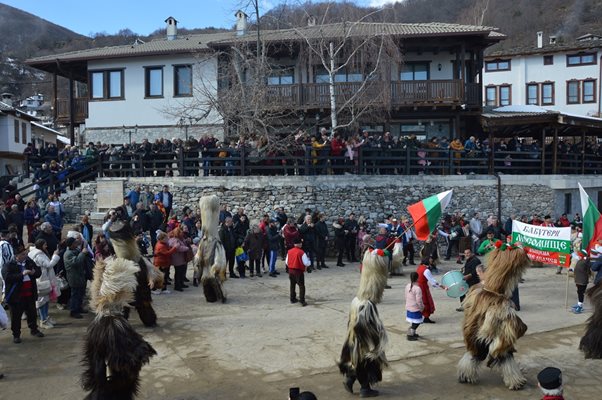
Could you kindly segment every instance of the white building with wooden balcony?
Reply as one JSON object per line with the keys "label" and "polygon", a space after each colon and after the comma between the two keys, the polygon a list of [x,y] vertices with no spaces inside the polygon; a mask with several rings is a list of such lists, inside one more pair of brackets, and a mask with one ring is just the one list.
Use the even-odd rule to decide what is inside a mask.
{"label": "white building with wooden balcony", "polygon": [[537,40],[532,46],[491,53],[486,56],[483,74],[484,105],[493,107],[508,106],[532,105],[568,114],[600,118],[602,109],[600,98],[602,79],[602,36],[588,34],[569,41],[553,36],[544,41],[543,32],[538,32]]}
{"label": "white building with wooden balcony", "polygon": [[[360,116],[350,128],[389,130],[393,135],[444,136],[468,136],[479,128],[483,88],[482,66],[484,49],[506,37],[490,27],[437,23],[411,24],[343,23],[323,25],[310,25],[296,29],[260,31],[259,38],[264,55],[271,65],[270,73],[259,78],[270,103],[287,110],[287,118],[281,122],[284,128],[294,120],[297,125],[312,129],[318,126],[330,127],[332,98],[342,105],[359,90],[365,90],[355,104],[359,107],[369,101],[373,107],[372,113]],[[233,84],[224,72],[234,62],[236,49],[245,49],[241,57],[252,56],[256,49],[257,31],[246,31],[245,13],[237,13],[237,31],[183,36],[177,36],[177,20],[168,17],[168,37],[130,45],[86,50],[35,58],[27,62],[30,66],[70,79],[72,90],[77,82],[82,82],[88,90],[85,96],[76,97],[73,89],[69,99],[53,98],[55,119],[82,133],[82,140],[121,143],[133,140],[180,137],[208,132],[221,136],[234,133],[218,110],[201,107],[209,92],[218,96]],[[349,39],[352,44],[370,37],[387,38],[402,57],[384,58],[377,72],[367,72],[377,61],[369,54],[358,51],[353,62],[344,66],[337,64],[341,60],[331,60],[336,71],[331,84],[328,70],[312,50],[312,43],[326,40],[335,43]],[[343,112],[340,119],[350,118]]]}
{"label": "white building with wooden balcony", "polygon": [[9,175],[16,175],[24,172],[25,157],[23,153],[27,145],[32,139],[32,131],[31,122],[39,120],[29,115],[23,111],[18,109],[13,106],[9,95],[3,94],[0,103],[0,176]]}

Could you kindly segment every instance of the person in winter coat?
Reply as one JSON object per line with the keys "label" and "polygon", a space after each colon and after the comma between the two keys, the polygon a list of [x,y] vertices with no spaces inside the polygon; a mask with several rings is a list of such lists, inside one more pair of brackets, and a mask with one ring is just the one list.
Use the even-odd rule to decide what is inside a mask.
{"label": "person in winter coat", "polygon": [[284,239],[285,249],[287,253],[294,245],[294,240],[300,237],[300,234],[295,222],[295,218],[288,218],[287,222],[282,229],[282,235]]}
{"label": "person in winter coat", "polygon": [[36,279],[41,276],[41,270],[27,255],[27,249],[21,246],[15,250],[15,259],[4,264],[1,271],[5,284],[5,302],[10,306],[11,322],[11,327],[14,343],[21,343],[21,316],[25,313],[27,317],[27,323],[32,335],[38,337],[44,337],[43,333],[39,331],[37,324],[37,316],[35,304],[37,297],[37,288]]}
{"label": "person in winter coat", "polygon": [[86,275],[86,259],[88,255],[87,245],[80,251],[82,247],[82,242],[78,239],[69,236],[65,242],[67,249],[63,257],[67,280],[71,289],[70,316],[77,319],[83,318],[81,314],[88,312],[83,310],[83,302],[86,291],[87,282]]}
{"label": "person in winter coat", "polygon": [[280,274],[276,269],[276,263],[280,246],[280,236],[278,230],[277,223],[278,223],[276,219],[270,220],[266,234],[268,251],[269,251],[269,277],[276,277]]}
{"label": "person in winter coat", "polygon": [[346,239],[348,231],[344,229],[344,225],[345,219],[340,217],[337,222],[333,223],[334,232],[335,240],[335,249],[337,252],[337,266],[344,267],[345,265],[343,262],[343,256],[345,252],[346,246]]}
{"label": "person in winter coat", "polygon": [[45,329],[49,329],[54,327],[54,322],[49,316],[49,303],[51,299],[56,300],[60,294],[55,274],[54,267],[60,259],[57,249],[52,255],[51,259],[47,253],[47,243],[42,239],[35,241],[35,247],[30,249],[28,256],[41,270],[41,276],[37,280],[38,295],[36,305],[41,322],[40,326]]}
{"label": "person in winter coat", "polygon": [[40,210],[35,200],[30,200],[27,204],[24,210],[24,222],[27,227],[28,235],[28,243],[33,243],[34,241],[33,233],[35,224],[39,221],[41,217]]}
{"label": "person in winter coat", "polygon": [[170,247],[168,240],[168,235],[164,232],[159,232],[157,235],[157,241],[153,251],[154,251],[153,265],[163,272],[165,276],[162,289],[158,289],[153,293],[158,294],[163,293],[168,294],[167,286],[169,277],[169,271],[171,264],[171,256],[178,250],[178,246]]}
{"label": "person in winter coat", "polygon": [[412,326],[408,329],[407,340],[412,341],[418,340],[419,335],[415,332],[424,319],[422,312],[424,310],[423,295],[422,291],[418,283],[419,276],[417,272],[411,272],[410,277],[411,282],[406,285],[405,291],[406,313],[406,319]]}
{"label": "person in winter coat", "polygon": [[[219,230],[219,237],[224,249],[226,257],[228,263],[229,273],[230,278],[240,278],[236,274],[234,270],[235,258],[235,251],[238,246],[237,239],[237,235],[234,226],[232,217],[226,216],[224,221]],[[199,284],[195,282],[197,285]]]}
{"label": "person in winter coat", "polygon": [[[300,234],[303,241],[303,249],[306,254],[309,258],[311,262],[310,267],[307,268],[308,274],[313,270],[315,258],[316,238],[315,226],[311,215],[306,215],[302,224],[299,229]],[[317,268],[321,270],[321,267]]]}
{"label": "person in winter coat", "polygon": [[186,258],[187,254],[191,249],[185,244],[183,232],[180,227],[177,227],[168,233],[169,238],[168,242],[170,247],[175,247],[178,249],[171,254],[171,263],[174,267],[175,271],[174,282],[174,290],[182,292],[189,285],[185,285],[184,280],[188,262]]}
{"label": "person in winter coat", "polygon": [[247,252],[249,260],[250,266],[250,276],[253,277],[254,275],[254,265],[255,267],[255,272],[258,277],[262,277],[260,266],[260,262],[264,245],[265,238],[260,229],[257,225],[253,225],[250,232],[247,235],[244,240],[243,249]]}
{"label": "person in winter coat", "polygon": [[94,231],[92,226],[89,222],[89,218],[88,215],[84,215],[81,220],[81,222],[79,226],[79,231],[90,247],[93,243],[93,235]]}
{"label": "person in winter coat", "polygon": [[324,213],[320,213],[318,223],[317,221],[315,225],[316,241],[316,264],[318,269],[325,268],[329,268],[325,263],[325,258],[327,250],[328,239],[329,235],[328,228],[325,221],[326,217]]}
{"label": "person in winter coat", "polygon": [[41,224],[40,228],[41,232],[35,237],[36,242],[39,239],[43,239],[46,241],[48,248],[48,253],[52,255],[58,247],[59,241],[55,235],[51,223],[45,222]]}

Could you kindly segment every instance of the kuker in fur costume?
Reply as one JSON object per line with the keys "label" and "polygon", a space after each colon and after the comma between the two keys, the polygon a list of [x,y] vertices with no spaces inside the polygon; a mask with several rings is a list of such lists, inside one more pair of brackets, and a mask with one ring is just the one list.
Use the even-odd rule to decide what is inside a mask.
{"label": "kuker in fur costume", "polygon": [[136,276],[140,269],[134,262],[121,258],[112,258],[97,261],[94,271],[94,278],[91,289],[91,304],[97,315],[88,328],[84,343],[85,354],[83,363],[86,368],[81,380],[85,390],[90,392],[85,399],[90,400],[129,400],[135,397],[139,388],[139,375],[142,367],[157,353],[130,325],[121,313],[125,305],[132,300],[134,290],[138,284]]}
{"label": "kuker in fur costume", "polygon": [[579,349],[584,352],[585,358],[600,359],[602,358],[602,281],[587,290],[587,296],[594,308],[594,311],[592,315],[588,320],[585,334],[580,341]]}
{"label": "kuker in fur costume", "polygon": [[219,239],[218,228],[219,230],[219,207],[220,205],[218,197],[214,195],[200,197],[199,204],[201,213],[202,229],[203,235],[199,244],[197,253],[194,259],[194,263],[196,271],[194,276],[198,276],[202,285],[207,302],[226,301],[226,295],[223,283],[226,279],[227,261],[224,248]]}
{"label": "kuker in fur costume", "polygon": [[519,247],[503,244],[499,240],[494,250],[489,253],[487,260],[488,266],[483,287],[476,286],[469,293],[463,303],[464,310],[463,335],[467,351],[458,364],[458,377],[460,383],[476,383],[478,379],[478,369],[481,363],[487,359],[487,367],[500,367],[505,385],[510,389],[515,390],[522,388],[526,380],[513,356],[516,341],[526,333],[528,327],[517,315],[511,297],[513,291],[530,262],[525,251]]}
{"label": "kuker in fur costume", "polygon": [[[109,229],[111,243],[114,249],[116,257],[132,261],[139,266],[139,270],[136,274],[136,278],[138,283],[135,289],[135,293],[133,305],[136,309],[143,324],[148,327],[152,327],[156,326],[157,317],[152,305],[151,289],[155,287],[162,287],[163,274],[158,272],[154,267],[151,262],[141,255],[135,238],[129,224],[120,220],[113,222]],[[125,306],[124,315],[126,319],[129,317],[129,307]]]}
{"label": "kuker in fur costume", "polygon": [[393,246],[391,264],[391,271],[392,275],[403,276],[403,260],[404,262],[403,245],[401,239],[396,239],[395,243]]}
{"label": "kuker in fur costume", "polygon": [[378,391],[372,389],[371,385],[382,380],[382,369],[388,365],[384,349],[387,343],[387,335],[383,324],[379,316],[376,304],[380,303],[387,281],[388,253],[380,249],[365,252],[362,263],[362,269],[359,289],[350,306],[347,335],[338,364],[340,370],[346,377],[344,388],[352,394],[355,380],[359,381],[361,385],[360,397],[373,397],[378,395]]}

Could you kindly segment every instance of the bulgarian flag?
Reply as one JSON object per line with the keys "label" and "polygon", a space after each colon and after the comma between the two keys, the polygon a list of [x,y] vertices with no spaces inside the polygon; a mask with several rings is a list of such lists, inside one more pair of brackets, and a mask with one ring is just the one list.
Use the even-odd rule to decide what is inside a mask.
{"label": "bulgarian flag", "polygon": [[598,239],[602,239],[602,220],[600,212],[597,209],[580,183],[579,184],[580,196],[583,219],[583,227],[581,248],[589,255],[591,250]]}
{"label": "bulgarian flag", "polygon": [[453,189],[427,198],[409,206],[407,208],[413,220],[418,240],[426,240],[430,233],[434,231],[442,215],[443,210],[447,207],[451,200]]}

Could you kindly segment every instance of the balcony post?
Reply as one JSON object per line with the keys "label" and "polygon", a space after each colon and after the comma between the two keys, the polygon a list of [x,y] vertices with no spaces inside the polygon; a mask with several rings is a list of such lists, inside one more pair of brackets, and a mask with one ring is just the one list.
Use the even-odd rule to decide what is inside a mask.
{"label": "balcony post", "polygon": [[582,140],[581,159],[581,174],[585,174],[585,151],[586,147],[585,143],[586,135],[585,129],[583,129],[582,132]]}
{"label": "balcony post", "polygon": [[410,175],[410,147],[408,146],[406,146],[406,150],[405,165],[406,166],[405,171],[405,175]]}
{"label": "balcony post", "polygon": [[488,172],[490,175],[494,174],[495,170],[495,165],[494,160],[495,156],[495,152],[494,147],[495,149],[494,136],[495,136],[492,128],[490,128],[489,131],[489,145],[491,150],[489,156],[489,170]]}
{"label": "balcony post", "polygon": [[545,165],[546,159],[545,154],[545,148],[546,132],[546,128],[542,128],[541,150],[541,175],[544,175],[546,171],[545,170]]}
{"label": "balcony post", "polygon": [[557,172],[557,160],[558,156],[557,152],[558,148],[558,128],[554,126],[553,135],[552,158],[552,174],[556,174]]}
{"label": "balcony post", "polygon": [[52,113],[53,121],[56,122],[58,115],[57,94],[57,74],[53,72],[53,79],[52,83],[53,87],[52,108]]}
{"label": "balcony post", "polygon": [[242,146],[240,150],[240,172],[241,176],[245,176],[246,173],[245,168],[245,159],[246,157],[245,146]]}
{"label": "balcony post", "polygon": [[69,81],[69,99],[68,97],[69,103],[69,129],[70,145],[74,147],[75,141],[75,113],[74,88],[74,80],[70,76]]}

